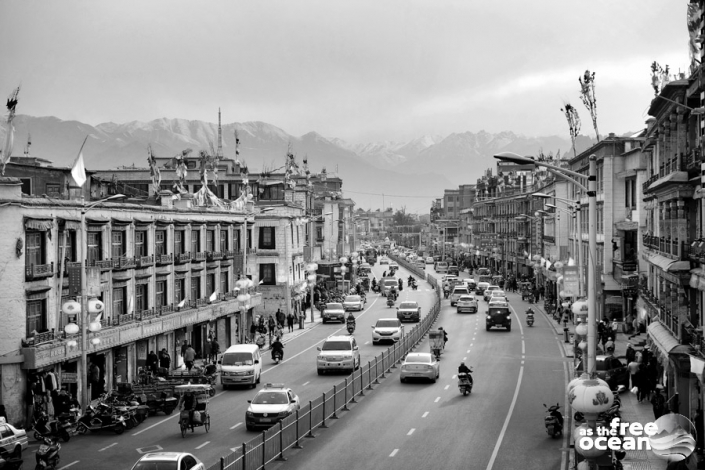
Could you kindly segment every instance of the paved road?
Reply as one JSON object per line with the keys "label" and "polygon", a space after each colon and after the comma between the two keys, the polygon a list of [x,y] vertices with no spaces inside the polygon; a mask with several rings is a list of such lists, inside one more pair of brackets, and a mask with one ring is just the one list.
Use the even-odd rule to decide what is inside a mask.
{"label": "paved road", "polygon": [[[564,403],[566,373],[561,344],[546,317],[538,315],[532,329],[526,326],[523,316],[527,306],[517,294],[509,294],[514,313],[512,331],[497,330],[485,331],[484,317],[485,303],[480,300],[480,314],[458,314],[446,300],[437,326],[442,326],[449,331],[449,341],[442,358],[440,380],[436,383],[399,383],[397,371],[346,415],[329,422],[330,429],[318,431],[316,439],[304,440],[305,450],[288,452],[288,461],[267,468],[287,469],[331,468],[332,461],[338,469],[399,469],[422,468],[475,469],[506,469],[520,467],[527,470],[560,469],[564,439],[550,439],[545,432],[543,403]],[[475,388],[470,396],[463,396],[458,392],[455,374],[462,359],[474,366]],[[417,351],[429,350],[425,342]]]}
{"label": "paved road", "polygon": [[[119,436],[109,432],[74,437],[70,442],[61,445],[62,465],[74,470],[81,469],[129,469],[142,453],[157,450],[192,452],[209,466],[257,434],[244,429],[244,418],[248,400],[254,396],[256,390],[244,389],[223,391],[219,384],[215,397],[211,401],[209,407],[212,419],[212,428],[207,434],[202,426],[182,439],[177,425],[178,411],[167,417],[162,414],[149,418],[139,426]],[[291,386],[303,402],[314,399],[344,379],[344,375],[317,376],[316,367],[317,348],[326,337],[335,334],[347,334],[344,324],[319,324],[286,343],[284,363],[274,366],[267,352],[261,382],[281,382]],[[373,346],[371,342],[371,326],[380,318],[396,316],[396,310],[386,306],[384,297],[370,292],[366,310],[357,316],[357,329],[355,335],[360,346],[362,363],[366,363],[385,350],[386,346]],[[420,282],[417,292],[405,287],[401,293],[400,300],[418,300],[424,315],[433,304],[434,295],[427,282]],[[372,269],[378,279],[388,267],[377,265]],[[401,268],[397,276],[406,280],[410,273]],[[415,324],[406,324],[409,329]]]}

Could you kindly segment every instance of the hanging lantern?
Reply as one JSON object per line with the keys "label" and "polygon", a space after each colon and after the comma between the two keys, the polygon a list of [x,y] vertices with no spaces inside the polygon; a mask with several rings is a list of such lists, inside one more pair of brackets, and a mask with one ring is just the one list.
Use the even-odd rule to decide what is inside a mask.
{"label": "hanging lantern", "polygon": [[65,326],[64,330],[67,335],[73,335],[78,333],[79,331],[79,326],[75,323],[69,323]]}
{"label": "hanging lantern", "polygon": [[569,402],[572,408],[584,414],[589,414],[596,415],[609,409],[613,402],[614,396],[609,386],[605,381],[596,378],[594,379],[587,379],[582,381],[573,388],[569,395]]}
{"label": "hanging lantern", "polygon": [[77,342],[75,340],[71,340],[66,343],[68,347],[68,348],[73,349],[77,347]]}
{"label": "hanging lantern", "polygon": [[577,316],[578,315],[579,315],[584,308],[587,308],[587,302],[580,300],[575,302],[574,302],[571,308],[573,314]]}
{"label": "hanging lantern", "polygon": [[92,338],[91,340],[91,344],[95,346],[97,346],[101,342],[100,338]]}
{"label": "hanging lantern", "polygon": [[699,284],[698,278],[699,279],[698,275],[697,275],[693,273],[691,276],[689,283],[689,286],[694,289],[697,289]]}
{"label": "hanging lantern", "polygon": [[245,302],[247,302],[251,299],[251,295],[249,294],[245,294]]}
{"label": "hanging lantern", "polygon": [[579,454],[588,459],[596,458],[602,455],[607,451],[606,449],[602,450],[595,447],[595,440],[599,437],[594,429],[591,429],[587,423],[583,423],[573,431],[575,438],[575,449]]}
{"label": "hanging lantern", "polygon": [[348,258],[346,257],[341,257],[340,260],[341,263],[346,263],[348,262]]}
{"label": "hanging lantern", "polygon": [[587,336],[588,332],[588,328],[587,324],[581,321],[580,321],[578,325],[575,328],[575,334],[581,337],[583,337]]}
{"label": "hanging lantern", "polygon": [[103,302],[96,298],[92,298],[88,300],[87,307],[89,313],[101,313],[103,312],[105,307]]}
{"label": "hanging lantern", "polygon": [[62,308],[62,312],[66,314],[76,314],[81,312],[81,306],[79,302],[72,300],[70,300],[63,303]]}
{"label": "hanging lantern", "polygon": [[697,288],[701,291],[705,291],[705,277],[699,277],[698,281],[699,283]]}
{"label": "hanging lantern", "polygon": [[559,293],[559,297],[564,298],[568,297],[567,296],[565,291],[561,290]]}
{"label": "hanging lantern", "polygon": [[102,327],[100,322],[98,321],[94,321],[90,323],[89,323],[88,327],[89,331],[93,332],[97,332],[101,330]]}
{"label": "hanging lantern", "polygon": [[309,274],[307,277],[308,280],[312,282],[315,282],[317,277],[316,274]]}
{"label": "hanging lantern", "polygon": [[568,392],[570,395],[570,393],[574,387],[578,385],[583,380],[585,380],[589,378],[587,374],[583,373],[581,376],[574,379],[570,381],[567,387]]}
{"label": "hanging lantern", "polygon": [[240,302],[245,302],[247,299],[245,294],[240,294],[237,296],[237,300]]}

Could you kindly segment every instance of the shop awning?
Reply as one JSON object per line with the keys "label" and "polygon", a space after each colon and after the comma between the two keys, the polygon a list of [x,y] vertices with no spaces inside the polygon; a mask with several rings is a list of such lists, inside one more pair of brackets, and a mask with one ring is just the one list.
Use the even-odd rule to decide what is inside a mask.
{"label": "shop awning", "polygon": [[50,231],[53,227],[53,221],[50,219],[39,219],[25,218],[25,228],[31,230],[46,231]]}
{"label": "shop awning", "polygon": [[667,257],[660,255],[652,255],[648,257],[648,261],[652,264],[658,267],[665,272],[687,271],[690,270],[690,261],[677,261]]}
{"label": "shop awning", "polygon": [[76,220],[62,219],[58,219],[59,225],[65,230],[81,231],[81,222]]}
{"label": "shop awning", "polygon": [[679,345],[678,341],[668,330],[664,325],[657,321],[655,321],[648,325],[647,330],[649,336],[663,355],[669,354],[668,353]]}

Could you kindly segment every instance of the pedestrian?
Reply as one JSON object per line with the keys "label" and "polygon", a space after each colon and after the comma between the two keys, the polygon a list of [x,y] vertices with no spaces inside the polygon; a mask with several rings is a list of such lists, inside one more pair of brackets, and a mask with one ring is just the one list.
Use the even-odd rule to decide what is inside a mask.
{"label": "pedestrian", "polygon": [[205,341],[204,349],[204,353],[202,357],[206,363],[207,362],[210,361],[211,356],[212,352],[212,343],[210,339],[209,339]]}
{"label": "pedestrian", "polygon": [[268,329],[270,336],[273,334],[274,334],[276,327],[276,323],[273,316],[271,314],[268,319]]}
{"label": "pedestrian", "polygon": [[159,358],[153,350],[151,350],[148,355],[146,363],[147,369],[156,374],[159,362]]}
{"label": "pedestrian", "polygon": [[181,356],[183,357],[188,346],[188,342],[185,340],[184,340],[181,347]]}
{"label": "pedestrian", "polygon": [[605,341],[604,348],[605,352],[609,355],[613,355],[614,354],[615,346],[614,341],[613,343],[612,337],[608,337],[606,343]]}
{"label": "pedestrian", "polygon": [[190,372],[194,364],[194,362],[196,354],[191,344],[188,344],[186,349],[184,353],[184,362],[187,369]]}
{"label": "pedestrian", "polygon": [[642,350],[640,350],[635,352],[635,361],[639,363],[642,363],[643,359],[643,355]]}
{"label": "pedestrian", "polygon": [[264,316],[262,315],[260,315],[258,319],[258,330],[261,334],[265,334],[266,332],[266,327],[264,321]]}
{"label": "pedestrian", "polygon": [[276,313],[275,315],[277,324],[281,329],[286,323],[286,316],[282,310],[278,308]]}
{"label": "pedestrian", "polygon": [[545,298],[545,291],[544,286],[541,286],[539,289],[539,298]]}
{"label": "pedestrian", "polygon": [[167,371],[170,369],[171,361],[170,355],[168,353],[166,348],[163,348],[161,352],[160,358],[159,363],[160,361],[160,367],[167,370]]}
{"label": "pedestrian", "polygon": [[288,313],[287,318],[288,332],[293,332],[294,328],[294,324],[295,318],[293,313],[291,312]]}
{"label": "pedestrian", "polygon": [[211,345],[211,356],[210,358],[212,363],[215,364],[218,358],[218,354],[220,353],[219,348],[219,344],[216,337],[214,335]]}
{"label": "pedestrian", "polygon": [[665,413],[665,406],[666,400],[662,393],[663,385],[658,384],[656,387],[653,397],[651,398],[651,402],[654,415],[654,419],[657,420]]}
{"label": "pedestrian", "polygon": [[254,321],[253,321],[250,326],[250,331],[249,329],[250,335],[250,342],[254,342],[255,340],[255,338],[258,328]]}
{"label": "pedestrian", "polygon": [[636,352],[632,346],[631,343],[628,343],[626,349],[625,356],[627,363],[631,363],[631,362],[635,361]]}
{"label": "pedestrian", "polygon": [[538,288],[534,287],[533,292],[534,299],[535,303],[537,303],[539,302],[539,298],[540,294]]}
{"label": "pedestrian", "polygon": [[632,360],[632,361],[628,363],[628,368],[630,375],[630,390],[634,389],[633,388],[638,386],[637,383],[637,375],[640,366],[639,363],[634,360]]}
{"label": "pedestrian", "polygon": [[639,369],[637,373],[637,385],[639,389],[637,395],[638,401],[641,402],[648,400],[649,397],[650,387],[645,364],[640,363]]}
{"label": "pedestrian", "polygon": [[633,334],[633,335],[637,336],[636,335],[640,334],[639,328],[639,324],[637,316],[634,316],[634,318],[632,322]]}

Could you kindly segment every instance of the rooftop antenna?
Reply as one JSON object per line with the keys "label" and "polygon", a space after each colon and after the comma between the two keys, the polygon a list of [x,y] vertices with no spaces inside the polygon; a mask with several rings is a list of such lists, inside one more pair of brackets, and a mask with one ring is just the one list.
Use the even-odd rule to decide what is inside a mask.
{"label": "rooftop antenna", "polygon": [[218,116],[218,143],[217,152],[216,156],[219,160],[223,158],[223,147],[222,145],[223,141],[222,137],[221,116],[221,110],[219,107]]}
{"label": "rooftop antenna", "polygon": [[32,134],[28,133],[27,140],[24,151],[24,157],[29,157],[30,155],[31,139],[31,135]]}

